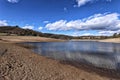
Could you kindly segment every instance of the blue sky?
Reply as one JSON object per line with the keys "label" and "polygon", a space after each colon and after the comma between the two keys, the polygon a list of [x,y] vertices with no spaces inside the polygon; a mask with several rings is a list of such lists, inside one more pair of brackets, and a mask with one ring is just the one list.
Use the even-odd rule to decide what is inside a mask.
{"label": "blue sky", "polygon": [[119,6],[120,4],[120,0],[0,0],[0,26],[12,25],[10,26],[18,25],[22,28],[27,28],[32,29],[45,33],[50,33],[61,34],[77,36],[88,35],[111,35],[114,33],[119,33],[120,31],[120,10]]}

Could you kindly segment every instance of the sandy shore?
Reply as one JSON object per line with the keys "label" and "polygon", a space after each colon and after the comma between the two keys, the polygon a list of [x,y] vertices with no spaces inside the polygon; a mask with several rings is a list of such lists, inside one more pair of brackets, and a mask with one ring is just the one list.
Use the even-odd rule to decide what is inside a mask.
{"label": "sandy shore", "polygon": [[[38,36],[36,41],[36,37],[28,37],[12,36],[2,36],[1,38],[0,36],[1,41],[0,39],[0,80],[116,80],[118,79],[113,79],[103,76],[101,76],[94,72],[90,71],[84,70],[84,65],[82,68],[78,68],[74,66],[68,64],[64,64],[58,61],[54,60],[41,56],[37,54],[35,54],[28,49],[25,48],[17,45],[13,43],[20,42],[24,42],[31,41],[29,42],[41,41],[45,42],[46,41],[62,41],[60,40],[52,39],[48,38],[44,38],[40,37],[39,39]],[[88,65],[88,67],[86,69],[90,67]]]}
{"label": "sandy shore", "polygon": [[[4,42],[13,43],[26,42],[57,42],[66,41],[64,40],[57,39],[49,38],[41,37],[27,36],[0,36],[0,42]],[[92,41],[105,42],[119,43],[120,43],[120,38],[111,38],[113,39],[109,39],[95,40],[87,39],[83,40],[79,39],[74,39],[71,41]]]}
{"label": "sandy shore", "polygon": [[113,39],[109,39],[97,40],[100,42],[109,42],[116,43],[120,43],[120,38],[111,38]]}
{"label": "sandy shore", "polygon": [[107,42],[116,43],[120,43],[120,38],[110,38],[112,39],[108,39],[96,40],[92,39],[94,40],[90,39],[74,39],[71,41],[94,41],[103,42]]}
{"label": "sandy shore", "polygon": [[50,38],[41,37],[29,36],[0,36],[0,41],[3,42],[4,42],[8,43],[6,42],[11,43],[26,42],[54,42],[65,41],[63,40]]}

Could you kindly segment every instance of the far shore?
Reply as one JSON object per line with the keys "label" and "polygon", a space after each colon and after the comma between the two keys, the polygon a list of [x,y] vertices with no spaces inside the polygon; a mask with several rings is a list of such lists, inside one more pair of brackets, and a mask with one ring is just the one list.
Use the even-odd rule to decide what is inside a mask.
{"label": "far shore", "polygon": [[[8,43],[6,42],[10,43],[14,43],[27,42],[59,42],[68,41],[66,40],[56,39],[52,38],[48,38],[35,36],[0,36],[0,42],[3,42]],[[90,39],[73,39],[70,41],[92,41],[105,42],[118,43],[120,43],[120,38],[111,38],[109,39],[92,39],[94,40]]]}
{"label": "far shore", "polygon": [[92,39],[94,40],[90,39],[74,39],[71,41],[90,41],[103,42],[107,42],[116,43],[120,43],[120,38],[112,38],[108,39]]}
{"label": "far shore", "polygon": [[120,43],[120,38],[110,38],[112,39],[108,39],[98,40],[100,42],[107,42],[116,43]]}
{"label": "far shore", "polygon": [[15,43],[28,42],[61,42],[66,40],[57,39],[51,38],[40,37],[36,36],[0,36],[0,42],[11,43]]}

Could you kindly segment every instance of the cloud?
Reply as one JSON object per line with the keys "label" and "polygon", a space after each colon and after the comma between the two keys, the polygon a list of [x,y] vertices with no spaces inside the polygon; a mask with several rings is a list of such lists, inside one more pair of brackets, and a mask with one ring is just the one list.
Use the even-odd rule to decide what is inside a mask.
{"label": "cloud", "polygon": [[64,11],[67,11],[67,9],[68,8],[64,7]]}
{"label": "cloud", "polygon": [[27,25],[21,28],[28,29],[34,29],[34,26]]}
{"label": "cloud", "polygon": [[6,20],[0,20],[0,26],[7,26],[8,24]]}
{"label": "cloud", "polygon": [[105,1],[111,2],[113,0],[107,0]]}
{"label": "cloud", "polygon": [[37,28],[40,30],[41,30],[44,28],[42,27]]}
{"label": "cloud", "polygon": [[107,30],[109,31],[101,31],[97,32],[100,34],[98,35],[109,35],[109,36],[114,34],[115,33],[120,33],[120,30],[113,31]]}
{"label": "cloud", "polygon": [[20,1],[18,0],[7,0],[8,2],[13,3],[18,3]]}
{"label": "cloud", "polygon": [[68,22],[65,20],[60,20],[58,21],[57,21],[53,23],[48,23],[45,27],[49,30],[68,30],[68,27],[66,23]]}
{"label": "cloud", "polygon": [[49,30],[73,30],[71,29],[80,30],[115,30],[120,29],[120,25],[119,14],[117,13],[112,13],[110,14],[96,14],[87,18],[82,19],[80,20],[81,19],[75,20],[69,21],[69,22],[66,20],[60,20],[52,23],[48,23],[45,27]]}
{"label": "cloud", "polygon": [[81,35],[84,36],[88,36],[95,35],[90,33],[85,33]]}
{"label": "cloud", "polygon": [[49,30],[65,30],[63,31],[70,30],[81,30],[79,31],[84,30],[92,30],[107,31],[112,31],[116,32],[116,31],[120,30],[120,21],[119,17],[120,15],[117,13],[107,13],[103,14],[96,14],[87,18],[75,20],[69,21],[65,20],[61,20],[51,23],[46,24],[45,28],[47,28]]}
{"label": "cloud", "polygon": [[[74,7],[80,7],[90,2],[100,1],[98,0],[76,0],[77,4],[78,5],[74,5]],[[113,0],[106,0],[104,1],[110,2]]]}
{"label": "cloud", "polygon": [[43,21],[43,23],[49,23],[49,21]]}
{"label": "cloud", "polygon": [[91,0],[76,0],[78,8],[79,7],[85,5],[87,3],[93,1]]}

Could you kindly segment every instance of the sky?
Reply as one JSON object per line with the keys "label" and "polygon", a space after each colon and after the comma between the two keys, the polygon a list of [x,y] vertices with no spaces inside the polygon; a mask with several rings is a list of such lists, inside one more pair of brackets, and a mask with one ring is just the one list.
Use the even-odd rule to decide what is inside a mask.
{"label": "sky", "polygon": [[11,26],[15,26],[17,25],[25,29],[31,29],[45,33],[63,34],[68,35],[77,36],[81,36],[96,35],[94,36],[103,35],[107,35],[107,36],[111,35],[115,33],[120,33],[120,10],[119,6],[120,4],[120,0],[0,0],[0,26],[6,26],[10,25]]}

